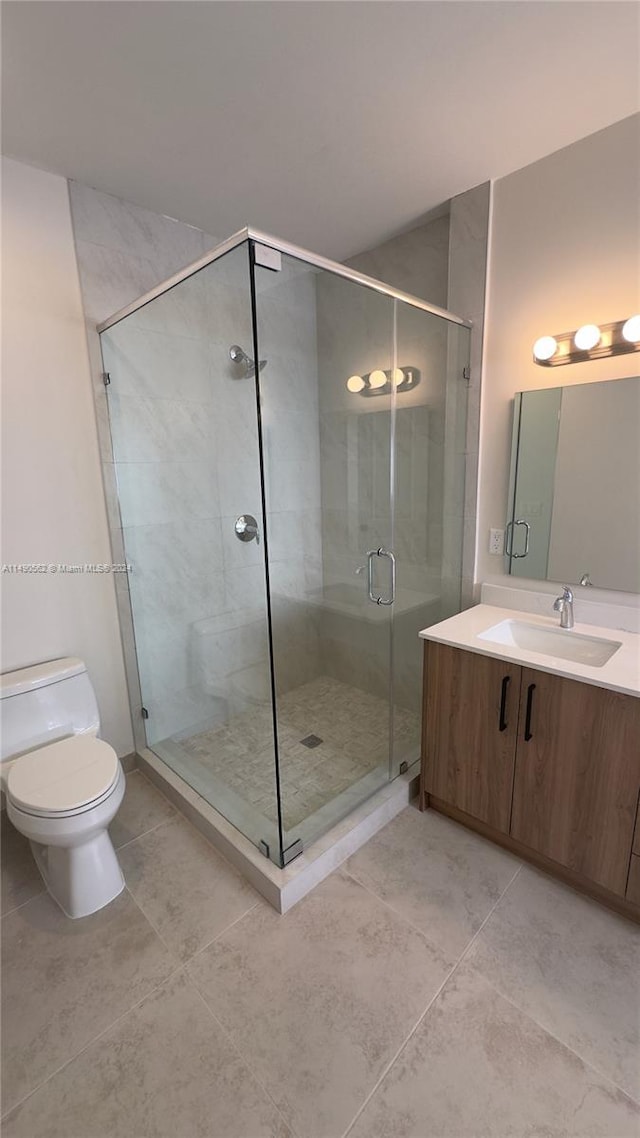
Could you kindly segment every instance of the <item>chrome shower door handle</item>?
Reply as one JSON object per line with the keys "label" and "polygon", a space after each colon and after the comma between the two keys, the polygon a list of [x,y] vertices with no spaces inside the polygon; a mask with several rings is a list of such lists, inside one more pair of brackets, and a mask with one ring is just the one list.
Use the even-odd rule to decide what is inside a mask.
{"label": "chrome shower door handle", "polygon": [[391,564],[391,593],[389,598],[385,600],[381,596],[377,600],[377,604],[382,605],[389,606],[393,604],[395,600],[396,588],[396,562],[395,555],[390,551],[380,547],[377,552],[379,557],[385,557],[389,559]]}
{"label": "chrome shower door handle", "polygon": [[372,603],[377,604],[378,600],[373,594],[373,558],[378,555],[378,550],[372,550],[367,552],[367,586],[368,598]]}
{"label": "chrome shower door handle", "polygon": [[[368,597],[371,602],[378,605],[389,606],[393,604],[395,599],[396,585],[396,561],[393,553],[381,547],[376,550],[371,550],[367,552],[367,585]],[[373,557],[386,557],[390,559],[391,565],[391,594],[388,600],[380,596],[375,596],[373,590]]]}

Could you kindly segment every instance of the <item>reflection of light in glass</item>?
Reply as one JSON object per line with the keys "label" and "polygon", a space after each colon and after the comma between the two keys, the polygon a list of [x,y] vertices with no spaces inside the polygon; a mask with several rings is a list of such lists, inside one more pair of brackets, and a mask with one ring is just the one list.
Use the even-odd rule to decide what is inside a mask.
{"label": "reflection of light in glass", "polygon": [[580,350],[586,351],[592,349],[600,342],[601,336],[600,328],[593,324],[589,324],[583,326],[576,331],[574,338],[575,346]]}
{"label": "reflection of light in glass", "polygon": [[557,342],[553,336],[543,336],[534,342],[533,351],[534,357],[539,360],[548,360],[554,355],[558,347]]}
{"label": "reflection of light in glass", "polygon": [[392,379],[395,386],[398,387],[405,379],[405,375],[403,370],[397,367],[392,373]]}
{"label": "reflection of light in glass", "polygon": [[634,315],[625,322],[622,328],[622,336],[627,342],[634,343],[640,342],[640,315]]}
{"label": "reflection of light in glass", "polygon": [[369,376],[369,384],[371,388],[379,388],[384,386],[387,382],[387,378],[384,371],[378,369],[371,372]]}
{"label": "reflection of light in glass", "polygon": [[346,382],[347,389],[352,393],[357,393],[363,390],[365,386],[365,383],[363,379],[360,375],[351,375]]}

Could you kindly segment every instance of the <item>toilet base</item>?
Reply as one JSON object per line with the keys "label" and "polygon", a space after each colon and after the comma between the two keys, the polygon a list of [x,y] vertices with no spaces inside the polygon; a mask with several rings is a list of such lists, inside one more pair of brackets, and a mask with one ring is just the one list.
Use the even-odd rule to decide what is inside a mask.
{"label": "toilet base", "polygon": [[67,916],[73,919],[81,918],[96,912],[114,900],[124,890],[125,882],[108,831],[102,830],[83,844],[71,846],[42,845],[34,841],[29,841],[36,863],[49,893]]}

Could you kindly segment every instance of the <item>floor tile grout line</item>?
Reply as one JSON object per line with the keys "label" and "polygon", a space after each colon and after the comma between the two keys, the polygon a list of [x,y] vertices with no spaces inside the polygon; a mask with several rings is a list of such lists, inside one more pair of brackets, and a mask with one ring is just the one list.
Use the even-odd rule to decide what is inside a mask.
{"label": "floor tile grout line", "polygon": [[20,1100],[12,1105],[0,1118],[0,1122],[4,1122],[13,1112],[25,1103],[89,1049],[113,1028],[144,1003],[176,976],[179,972],[184,970],[184,965],[175,965],[168,974],[143,996],[118,1016],[93,1037]]}
{"label": "floor tile grout line", "polygon": [[[557,1035],[535,1016],[521,1007],[499,987],[485,975],[480,967],[476,965],[477,973],[496,993],[500,997],[510,1004],[519,1014],[523,1015],[563,1047],[570,1052],[586,1067],[604,1079],[612,1086],[640,1108],[640,1096],[638,1099],[597,1066],[594,1062],[581,1054],[570,1044]],[[522,862],[518,870],[498,900],[458,962],[456,969],[467,954],[476,938],[493,915],[498,906],[514,883],[521,870],[531,869],[527,862]]]}
{"label": "floor tile grout line", "polygon": [[205,951],[213,946],[222,937],[232,929],[242,922],[247,916],[260,906],[262,899],[260,896],[250,907],[237,917],[221,930],[209,941],[198,949],[184,961],[185,965],[190,964],[202,955]]}
{"label": "floor tile grout line", "polygon": [[[147,914],[131,891],[128,884],[125,881],[123,892],[126,892],[142,917],[142,920],[147,922],[150,928],[151,932],[155,933],[156,936],[166,952],[167,956],[170,958],[172,965],[171,971],[165,976],[165,979],[154,988],[147,994],[150,996],[152,992],[157,991],[158,988],[162,988],[163,984],[170,980],[173,975],[178,972],[185,966],[183,960],[178,960],[172,950],[158,931],[153,921],[151,921]],[[128,1015],[134,1007],[138,1007],[148,997],[146,996],[128,1008],[128,1011],[124,1012],[119,1016],[102,1031],[81,1048],[81,1050],[74,1055],[65,1063],[59,1067],[53,1074],[57,1074],[59,1071],[63,1071],[65,1066],[68,1066],[68,1063],[73,1063],[73,1059],[82,1054],[83,1050],[87,1050],[88,1047],[107,1031],[109,1030],[110,1026],[122,1019],[124,1015]],[[51,1078],[55,1076],[50,1074],[49,1077],[38,1085],[34,1091],[30,1091],[26,1098],[31,1098],[31,1094],[35,1094],[35,1090],[39,1090]],[[27,1099],[20,1099],[20,1103],[16,1103],[15,1106],[10,1106],[11,1111],[15,1110],[15,1107],[23,1103]],[[2,1115],[2,1118],[6,1118],[6,1115]]]}
{"label": "floor tile grout line", "polygon": [[591,1060],[586,1058],[572,1046],[551,1030],[535,1016],[518,1005],[512,998],[507,995],[491,980],[486,977],[479,966],[476,974],[502,999],[556,1042],[566,1050],[570,1052],[588,1069],[606,1081],[609,1085],[622,1094],[640,1109],[640,1098],[637,1098],[613,1079],[611,1075],[602,1070]]}
{"label": "floor tile grout line", "polygon": [[341,871],[363,889],[376,901],[382,905],[388,910],[397,918],[419,935],[431,948],[436,947],[431,944],[423,930],[406,916],[398,910],[388,901],[377,893],[368,885],[359,878],[353,873],[342,866],[338,866],[336,871]]}
{"label": "floor tile grout line", "polygon": [[[155,825],[131,838],[120,845],[113,847],[117,855],[120,851],[125,850],[135,842],[140,840],[150,834],[155,832],[162,827],[174,821],[174,817],[168,817],[159,822]],[[175,810],[174,814],[178,812]]]}
{"label": "floor tile grout line", "polygon": [[48,892],[44,885],[41,890],[34,894],[26,900],[4,913],[0,917],[0,921],[4,921],[5,918],[10,916],[22,909],[32,901]]}
{"label": "floor tile grout line", "polygon": [[[336,868],[341,870],[373,897],[391,911],[397,917],[421,936],[431,948],[436,948],[432,944],[423,930],[409,918],[388,901],[382,897],[370,886],[365,883],[351,870],[345,869],[344,865]],[[519,872],[523,867],[524,863],[520,862],[516,870],[478,929],[472,936],[472,941],[484,925],[517,877]],[[465,947],[464,952],[470,947],[471,941]]]}
{"label": "floor tile grout line", "polygon": [[186,967],[185,971],[187,978],[203,1005],[214,1022],[220,1029],[239,1059],[246,1068],[251,1076],[271,1103],[290,1133],[291,1138],[299,1138],[292,1125],[285,1117],[267,1088],[258,1077],[252,1066],[244,1055],[232,1034],[221,1021],[201,991]]}
{"label": "floor tile grout line", "polygon": [[[252,905],[221,930],[209,941],[190,956],[185,959],[179,958],[183,967],[189,963],[208,948],[230,929],[241,921],[260,904],[261,899],[259,894]],[[129,885],[125,882],[125,887],[131,898],[145,919],[156,934],[172,959],[176,959],[176,953],[166,941],[154,922],[149,916],[141,902],[136,897]],[[160,827],[155,827],[150,834]],[[175,820],[168,819],[167,823]],[[195,832],[200,833],[194,826]]]}
{"label": "floor tile grout line", "polygon": [[180,960],[173,949],[169,945],[159,931],[155,924],[148,915],[142,905],[135,896],[125,880],[125,889],[130,898],[152,930],[158,938],[166,951],[172,960],[178,960],[178,965],[183,967],[185,962]]}
{"label": "floor tile grout line", "polygon": [[521,863],[487,915],[433,996],[415,1024],[393,1057],[351,1121],[343,1133],[342,1138],[347,1138],[361,1115],[405,1049],[455,973],[462,963],[505,895],[518,876],[522,869]]}

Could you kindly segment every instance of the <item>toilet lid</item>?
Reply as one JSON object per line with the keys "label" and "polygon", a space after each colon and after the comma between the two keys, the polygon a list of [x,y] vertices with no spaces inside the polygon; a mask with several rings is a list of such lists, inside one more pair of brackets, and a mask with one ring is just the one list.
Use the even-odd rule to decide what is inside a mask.
{"label": "toilet lid", "polygon": [[109,744],[92,736],[77,735],[45,746],[22,756],[15,761],[8,773],[7,788],[9,799],[19,809],[41,815],[67,814],[92,805],[108,794],[118,777],[119,761],[115,752]]}

